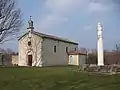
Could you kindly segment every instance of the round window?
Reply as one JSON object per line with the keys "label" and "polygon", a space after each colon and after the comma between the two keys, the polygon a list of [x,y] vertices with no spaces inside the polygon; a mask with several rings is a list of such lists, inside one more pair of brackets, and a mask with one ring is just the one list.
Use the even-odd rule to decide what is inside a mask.
{"label": "round window", "polygon": [[28,46],[31,46],[31,41],[29,41],[28,44]]}

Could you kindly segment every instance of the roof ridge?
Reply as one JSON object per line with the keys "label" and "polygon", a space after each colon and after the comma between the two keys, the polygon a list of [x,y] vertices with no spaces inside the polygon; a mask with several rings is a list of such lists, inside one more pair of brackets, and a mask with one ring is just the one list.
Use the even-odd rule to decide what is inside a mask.
{"label": "roof ridge", "polygon": [[[77,44],[77,45],[79,44],[71,40],[59,37],[48,34],[43,33],[35,31],[32,31],[32,33],[42,37],[49,38],[56,40],[57,40],[70,43]],[[19,40],[24,36],[29,33],[27,31],[25,34],[21,36],[18,40]]]}
{"label": "roof ridge", "polygon": [[70,41],[73,42],[75,41],[72,40],[67,39],[69,38],[64,38],[57,36],[56,36],[49,34],[39,32],[35,31],[33,32],[41,34],[48,36],[51,36],[57,38]]}

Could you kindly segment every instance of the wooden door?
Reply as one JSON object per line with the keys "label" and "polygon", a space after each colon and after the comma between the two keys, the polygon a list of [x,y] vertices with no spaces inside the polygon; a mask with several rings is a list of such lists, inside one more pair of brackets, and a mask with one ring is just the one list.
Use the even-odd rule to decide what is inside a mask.
{"label": "wooden door", "polygon": [[32,66],[32,55],[28,55],[28,65],[31,66]]}

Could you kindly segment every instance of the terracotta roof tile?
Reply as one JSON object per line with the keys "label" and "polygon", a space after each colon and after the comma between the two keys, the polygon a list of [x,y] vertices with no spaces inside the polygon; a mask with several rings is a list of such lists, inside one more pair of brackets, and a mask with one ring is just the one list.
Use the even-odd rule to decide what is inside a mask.
{"label": "terracotta roof tile", "polygon": [[68,52],[69,55],[87,55],[84,53],[82,53],[78,51],[71,51],[73,52]]}

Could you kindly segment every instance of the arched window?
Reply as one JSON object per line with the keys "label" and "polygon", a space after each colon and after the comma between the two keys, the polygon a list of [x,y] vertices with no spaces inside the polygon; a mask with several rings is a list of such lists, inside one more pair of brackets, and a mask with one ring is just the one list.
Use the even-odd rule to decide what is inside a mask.
{"label": "arched window", "polygon": [[76,51],[76,47],[74,50]]}
{"label": "arched window", "polygon": [[66,52],[68,52],[68,47],[66,47]]}
{"label": "arched window", "polygon": [[54,46],[54,51],[56,54],[56,46]]}

